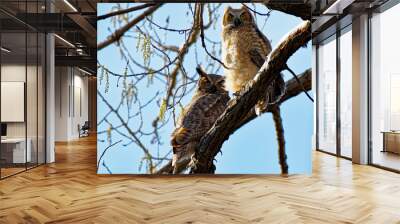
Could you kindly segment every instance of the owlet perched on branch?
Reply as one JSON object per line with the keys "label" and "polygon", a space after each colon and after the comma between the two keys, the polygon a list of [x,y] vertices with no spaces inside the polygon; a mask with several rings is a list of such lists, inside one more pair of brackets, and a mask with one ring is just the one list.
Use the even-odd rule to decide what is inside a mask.
{"label": "owlet perched on branch", "polygon": [[173,154],[172,165],[174,168],[173,174],[179,173],[184,170],[191,160],[192,155],[195,153],[195,148],[201,138],[212,126],[217,119],[224,111],[230,99],[228,93],[224,88],[224,77],[217,75],[205,73],[200,67],[197,67],[197,71],[200,76],[200,78],[197,84],[197,89],[191,101],[184,109],[180,115],[174,131],[171,136],[171,144],[173,148]]}
{"label": "owlet perched on branch", "polygon": [[[248,82],[253,79],[267,58],[268,55],[272,50],[270,42],[261,32],[258,28],[250,11],[244,6],[239,9],[232,9],[231,7],[227,7],[224,12],[223,21],[222,41],[223,45],[223,62],[229,69],[225,69],[226,83],[226,88],[234,93],[236,93]],[[280,100],[285,91],[285,83],[281,74],[274,82],[270,88],[266,90],[266,97],[265,101],[260,101],[255,107],[257,115],[260,115],[261,111],[269,104],[273,104]]]}

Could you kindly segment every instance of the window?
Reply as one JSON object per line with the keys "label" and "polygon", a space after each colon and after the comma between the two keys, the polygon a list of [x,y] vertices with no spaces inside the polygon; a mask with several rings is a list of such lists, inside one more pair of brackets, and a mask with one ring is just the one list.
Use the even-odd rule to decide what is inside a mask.
{"label": "window", "polygon": [[371,155],[373,164],[397,170],[400,170],[400,75],[400,64],[398,60],[398,56],[400,51],[400,43],[399,45],[400,34],[398,31],[398,21],[400,21],[400,4],[399,4],[381,13],[374,14],[371,19],[371,95],[370,99],[371,109],[370,113],[371,127],[370,131],[372,143]]}
{"label": "window", "polygon": [[0,3],[0,7],[15,12],[9,14],[4,11],[0,11],[0,84],[0,91],[1,95],[0,100],[0,122],[2,126],[2,137],[0,147],[0,178],[4,178],[11,175],[18,173],[45,163],[45,61],[46,55],[45,48],[46,40],[44,34],[13,16],[14,13],[21,17],[30,13],[41,13],[46,2],[37,0],[33,2],[21,1],[1,1]]}
{"label": "window", "polygon": [[336,36],[331,36],[326,42],[319,45],[317,54],[318,60],[318,106],[318,149],[324,151],[332,153],[336,153],[336,90],[336,75],[337,77],[336,68]]}
{"label": "window", "polygon": [[353,157],[352,156],[352,38],[351,25],[341,31],[340,42],[339,41],[340,49],[340,89],[340,155],[349,158]]}

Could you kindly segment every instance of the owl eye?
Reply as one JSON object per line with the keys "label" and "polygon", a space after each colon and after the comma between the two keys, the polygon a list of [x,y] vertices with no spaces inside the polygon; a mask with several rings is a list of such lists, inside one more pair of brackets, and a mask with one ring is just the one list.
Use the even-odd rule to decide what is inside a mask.
{"label": "owl eye", "polygon": [[247,12],[243,12],[240,16],[240,17],[242,20],[247,18]]}
{"label": "owl eye", "polygon": [[228,20],[233,20],[233,16],[234,17],[230,12],[228,15]]}

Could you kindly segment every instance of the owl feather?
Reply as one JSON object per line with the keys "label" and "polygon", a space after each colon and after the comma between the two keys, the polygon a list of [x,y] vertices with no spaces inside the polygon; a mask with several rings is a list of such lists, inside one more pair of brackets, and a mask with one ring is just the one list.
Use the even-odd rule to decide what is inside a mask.
{"label": "owl feather", "polygon": [[[222,37],[223,41],[223,60],[229,69],[225,69],[226,83],[226,88],[235,94],[247,83],[254,78],[272,50],[270,42],[266,36],[260,31],[255,23],[252,15],[248,9],[244,6],[239,9],[232,9],[231,7],[227,7],[224,12]],[[258,102],[255,109],[258,116],[265,109],[268,104],[274,104],[279,101],[285,90],[285,83],[281,74],[266,91],[265,97]]]}
{"label": "owl feather", "polygon": [[197,85],[197,89],[190,103],[186,105],[178,120],[176,127],[171,136],[171,145],[173,149],[173,155],[172,164],[175,174],[183,170],[189,163],[195,151],[195,148],[201,138],[212,126],[217,119],[224,111],[229,100],[228,92],[224,88],[224,77],[219,75],[207,74],[199,68],[197,70],[200,75],[200,78]]}

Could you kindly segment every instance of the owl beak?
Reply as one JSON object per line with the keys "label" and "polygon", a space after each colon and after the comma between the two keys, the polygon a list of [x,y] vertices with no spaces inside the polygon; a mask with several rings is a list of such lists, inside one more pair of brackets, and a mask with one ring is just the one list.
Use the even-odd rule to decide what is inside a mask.
{"label": "owl beak", "polygon": [[237,27],[241,25],[242,23],[240,19],[239,18],[235,18],[234,21],[234,26]]}

